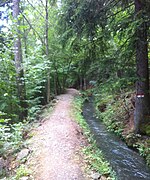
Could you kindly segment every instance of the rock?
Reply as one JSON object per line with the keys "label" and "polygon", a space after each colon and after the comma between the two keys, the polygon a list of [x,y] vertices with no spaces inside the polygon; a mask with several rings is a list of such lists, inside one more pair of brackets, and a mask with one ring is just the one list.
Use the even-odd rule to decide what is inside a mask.
{"label": "rock", "polygon": [[107,180],[107,177],[105,176],[101,176],[100,180]]}
{"label": "rock", "polygon": [[97,173],[93,173],[91,176],[92,179],[97,180],[101,178],[101,174]]}
{"label": "rock", "polygon": [[28,156],[30,151],[28,150],[30,149],[22,149],[18,154],[16,160],[20,161]]}
{"label": "rock", "polygon": [[22,177],[18,180],[29,180],[29,177],[23,176],[25,177]]}
{"label": "rock", "polygon": [[5,168],[6,164],[5,166],[5,161],[1,156],[0,158],[0,171],[1,171]]}
{"label": "rock", "polygon": [[54,99],[50,102],[53,104],[57,103],[58,100],[56,99]]}

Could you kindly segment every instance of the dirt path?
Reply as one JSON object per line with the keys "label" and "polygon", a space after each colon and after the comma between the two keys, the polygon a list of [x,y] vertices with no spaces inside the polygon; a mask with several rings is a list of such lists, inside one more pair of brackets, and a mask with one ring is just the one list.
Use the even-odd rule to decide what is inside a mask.
{"label": "dirt path", "polygon": [[43,122],[41,126],[36,129],[34,137],[31,139],[32,143],[31,149],[33,150],[32,155],[28,162],[30,165],[34,173],[34,179],[37,180],[87,180],[88,178],[84,175],[83,171],[84,167],[82,162],[82,158],[79,150],[85,142],[80,131],[80,129],[76,122],[70,117],[71,104],[74,96],[78,94],[78,91],[73,89],[68,89],[67,93],[63,95],[58,96],[58,102],[51,115],[47,119],[47,120]]}

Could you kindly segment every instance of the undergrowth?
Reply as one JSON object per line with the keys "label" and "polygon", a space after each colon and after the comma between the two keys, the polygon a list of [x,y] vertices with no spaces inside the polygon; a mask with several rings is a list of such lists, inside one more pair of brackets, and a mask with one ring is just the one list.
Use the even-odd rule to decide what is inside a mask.
{"label": "undergrowth", "polygon": [[129,147],[131,147],[135,148],[139,151],[140,155],[144,157],[145,158],[148,165],[150,166],[150,138],[148,134],[143,135],[135,134],[134,133],[134,113],[135,105],[134,92],[131,86],[131,89],[127,88],[117,89],[116,86],[113,90],[112,88],[112,84],[110,82],[109,84],[105,83],[106,84],[101,84],[101,86],[95,90],[93,94],[95,98],[95,104],[97,115],[103,122],[106,126],[108,130],[112,131],[123,139]]}
{"label": "undergrowth", "polygon": [[5,158],[10,154],[15,153],[20,150],[24,145],[25,147],[24,140],[24,133],[26,133],[28,124],[26,121],[12,124],[10,124],[6,123],[10,120],[4,119],[0,119],[0,138],[1,136],[0,143],[0,156],[4,156]]}
{"label": "undergrowth", "polygon": [[[10,119],[5,118],[6,113],[5,115],[3,112],[0,112],[0,159],[1,157],[3,161],[7,162],[8,165],[1,168],[0,166],[0,178],[6,178],[8,175],[8,179],[15,180],[20,179],[20,178],[29,174],[30,174],[29,170],[22,164],[21,163],[16,166],[12,171],[12,169],[8,171],[7,169],[9,169],[9,163],[11,164],[10,160],[8,159],[13,159],[14,163],[18,153],[24,148],[28,148],[28,142],[25,140],[30,138],[34,135],[31,130],[31,132],[30,133],[31,128],[35,127],[39,125],[39,119],[43,119],[47,117],[52,111],[53,107],[56,102],[57,101],[53,101],[50,103],[42,109],[40,111],[40,115],[37,114],[38,118],[38,120],[31,118],[32,119],[25,120],[22,122],[12,123],[12,120]],[[1,167],[1,163],[0,165]],[[10,179],[9,177],[10,175]]]}
{"label": "undergrowth", "polygon": [[0,122],[0,156],[3,161],[8,162],[8,164],[7,166],[5,165],[4,167],[0,168],[0,178],[7,176],[8,172],[5,170],[9,168],[10,167],[6,167],[9,166],[9,160],[7,160],[11,157],[14,159],[16,155],[21,149],[26,147],[25,140],[25,136],[28,131],[28,123],[27,121],[15,123],[13,124],[7,123],[12,120],[8,119],[2,119],[1,117]]}
{"label": "undergrowth", "polygon": [[88,166],[87,169],[88,173],[90,171],[101,173],[99,174],[104,175],[109,178],[106,179],[116,180],[115,174],[112,170],[109,164],[105,159],[102,153],[97,146],[89,127],[82,115],[82,107],[84,100],[84,99],[80,97],[76,97],[74,101],[74,109],[73,114],[78,123],[82,129],[83,131],[83,133],[86,138],[88,142],[88,145],[83,147],[82,151],[84,156],[85,161]]}

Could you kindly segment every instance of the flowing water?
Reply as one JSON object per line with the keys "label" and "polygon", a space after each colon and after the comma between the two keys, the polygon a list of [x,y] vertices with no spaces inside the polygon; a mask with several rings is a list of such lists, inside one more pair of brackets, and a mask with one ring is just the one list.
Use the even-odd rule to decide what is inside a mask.
{"label": "flowing water", "polygon": [[142,157],[141,157],[134,151],[128,148],[125,143],[112,133],[107,131],[106,128],[99,119],[98,119],[94,116],[95,112],[93,105],[92,99],[87,102],[85,102],[83,109],[83,115],[90,127],[92,132],[93,133],[97,143],[98,147],[102,150],[104,154],[106,159],[109,161],[118,178],[118,180],[150,180],[150,169],[146,166],[145,162]]}

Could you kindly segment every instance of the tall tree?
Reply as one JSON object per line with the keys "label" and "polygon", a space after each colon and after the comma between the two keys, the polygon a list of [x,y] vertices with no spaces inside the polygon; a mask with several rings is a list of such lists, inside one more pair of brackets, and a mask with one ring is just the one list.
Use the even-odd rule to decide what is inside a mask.
{"label": "tall tree", "polygon": [[13,10],[14,26],[15,30],[14,39],[14,54],[15,60],[16,76],[17,86],[18,96],[20,104],[21,109],[19,117],[22,121],[26,116],[27,118],[27,108],[26,97],[25,82],[24,78],[23,61],[22,55],[21,38],[21,33],[19,29],[20,25],[20,20],[19,13],[20,15],[20,10],[19,3],[20,5],[20,0],[13,0]]}
{"label": "tall tree", "polygon": [[[89,1],[83,0],[82,2],[70,0],[65,2],[65,12],[63,18],[65,18],[67,23],[68,27],[71,28],[83,37],[86,33],[88,41],[89,40],[93,39],[95,43],[99,38],[101,42],[100,48],[103,54],[103,56],[105,63],[109,58],[109,64],[111,64],[109,56],[110,52],[107,51],[108,48],[103,48],[104,44],[110,44],[109,40],[112,42],[110,36],[116,35],[119,40],[122,41],[121,46],[125,48],[124,51],[120,51],[116,46],[113,50],[112,57],[116,57],[113,62],[115,68],[119,62],[123,63],[121,56],[127,56],[126,57],[129,62],[130,57],[125,55],[129,54],[133,56],[135,51],[136,51],[136,68],[137,75],[136,90],[135,117],[134,115],[135,128],[135,132],[141,132],[141,125],[144,125],[146,122],[146,116],[149,117],[150,110],[149,93],[149,82],[148,59],[148,45],[147,38],[148,40],[147,31],[148,29],[146,21],[149,20],[150,3],[149,0],[123,0],[119,1],[111,0],[113,1],[105,0],[97,0]],[[118,77],[120,79],[124,75],[119,73],[121,68],[120,67],[117,69]],[[91,57],[95,57],[95,47],[93,47]],[[120,55],[122,55],[118,57],[115,56],[116,50]],[[133,47],[134,41],[136,38],[136,46]],[[131,10],[135,7],[135,13]],[[102,32],[98,38],[98,32]],[[111,23],[115,21],[117,20],[116,24]],[[104,38],[108,33],[108,38]],[[112,36],[113,40],[116,38]],[[114,71],[112,68],[109,70]],[[106,65],[104,68],[107,69]],[[99,59],[99,64],[101,63]],[[120,17],[117,15],[120,14]]]}
{"label": "tall tree", "polygon": [[137,75],[137,79],[138,77],[136,84],[136,95],[135,114],[134,120],[135,122],[135,132],[140,132],[143,125],[144,124],[146,123],[146,115],[148,118],[149,112],[150,114],[149,89],[149,79],[148,60],[148,50],[147,31],[148,29],[147,24],[145,18],[146,13],[145,11],[145,7],[148,2],[147,3],[144,1],[139,0],[135,0],[135,11],[137,19],[140,21],[140,25],[137,27],[136,32],[136,55]]}
{"label": "tall tree", "polygon": [[[48,30],[49,26],[48,22],[49,18],[48,7],[48,0],[46,0],[45,11],[45,36],[46,40],[45,38],[46,52],[46,56],[48,61],[49,52],[49,48],[48,37],[49,39],[48,34]],[[48,68],[47,77],[47,103],[49,103],[50,99],[50,67]]]}

